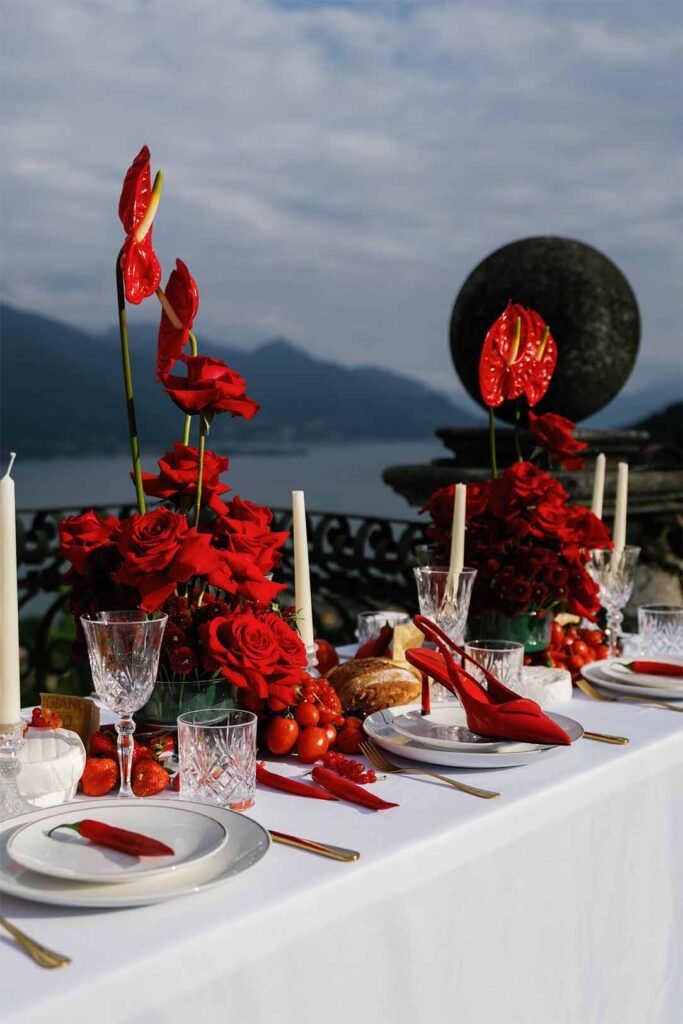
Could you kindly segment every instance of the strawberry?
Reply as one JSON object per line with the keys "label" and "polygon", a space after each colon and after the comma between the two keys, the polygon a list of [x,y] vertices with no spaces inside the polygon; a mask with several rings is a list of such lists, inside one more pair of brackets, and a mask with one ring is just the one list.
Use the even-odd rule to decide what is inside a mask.
{"label": "strawberry", "polygon": [[173,738],[170,734],[166,734],[153,742],[151,750],[151,756],[162,764],[165,761],[175,753],[175,747]]}
{"label": "strawberry", "polygon": [[96,732],[90,738],[88,746],[88,753],[90,757],[100,757],[117,758],[117,753],[116,742],[111,735],[100,732]]}
{"label": "strawberry", "polygon": [[175,792],[179,792],[180,788],[180,775],[178,771],[173,778],[171,783],[172,787]]}
{"label": "strawberry", "polygon": [[86,761],[83,773],[80,780],[83,794],[89,796],[101,796],[111,791],[118,783],[119,775],[117,763],[111,758],[95,757],[89,757]]}
{"label": "strawberry", "polygon": [[138,762],[132,772],[132,788],[136,797],[145,797],[154,796],[166,789],[169,782],[169,776],[165,769],[152,759],[145,759]]}
{"label": "strawberry", "polygon": [[146,746],[134,740],[134,746],[132,760],[133,769],[139,761],[153,759],[152,751]]}

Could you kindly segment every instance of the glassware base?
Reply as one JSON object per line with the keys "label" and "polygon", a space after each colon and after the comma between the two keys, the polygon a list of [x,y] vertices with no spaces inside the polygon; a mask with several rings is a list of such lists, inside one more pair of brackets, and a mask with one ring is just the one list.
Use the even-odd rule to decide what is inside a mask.
{"label": "glassware base", "polygon": [[17,783],[17,778],[21,770],[21,764],[18,757],[18,753],[24,742],[24,722],[8,725],[0,724],[0,820],[4,820],[30,811],[34,809],[20,794]]}

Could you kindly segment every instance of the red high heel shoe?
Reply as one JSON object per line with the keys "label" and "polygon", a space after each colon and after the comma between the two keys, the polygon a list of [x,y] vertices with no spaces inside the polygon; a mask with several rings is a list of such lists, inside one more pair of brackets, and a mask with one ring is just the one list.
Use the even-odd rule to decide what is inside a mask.
{"label": "red high heel shoe", "polygon": [[459,697],[465,710],[468,726],[472,732],[494,738],[567,745],[572,742],[566,732],[544,713],[536,702],[520,697],[505,686],[488,671],[479,666],[487,680],[488,690],[484,690],[466,670],[456,665],[451,654],[452,649],[467,661],[474,661],[437,626],[423,616],[416,616],[414,622],[425,636],[436,644],[441,653],[417,648],[406,651],[405,658],[423,674],[433,678]]}

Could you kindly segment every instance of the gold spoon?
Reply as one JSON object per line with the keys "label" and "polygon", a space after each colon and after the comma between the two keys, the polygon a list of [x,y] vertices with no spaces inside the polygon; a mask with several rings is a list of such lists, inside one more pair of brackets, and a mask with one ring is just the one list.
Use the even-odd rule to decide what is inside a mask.
{"label": "gold spoon", "polygon": [[271,837],[273,841],[305,851],[339,861],[348,862],[357,861],[361,855],[356,851],[293,836],[273,830],[269,830]]}
{"label": "gold spoon", "polygon": [[15,940],[24,951],[40,966],[44,968],[57,968],[71,964],[71,959],[42,946],[4,918],[0,916],[0,924]]}

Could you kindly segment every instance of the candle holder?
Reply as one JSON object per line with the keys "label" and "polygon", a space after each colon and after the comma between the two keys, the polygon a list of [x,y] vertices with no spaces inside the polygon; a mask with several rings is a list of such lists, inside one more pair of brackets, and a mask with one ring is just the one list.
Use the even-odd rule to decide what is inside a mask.
{"label": "candle holder", "polygon": [[24,742],[24,733],[25,723],[20,722],[11,724],[0,724],[0,820],[4,820],[33,810],[32,806],[24,800],[19,791],[17,783],[17,778],[21,770],[21,764],[17,755]]}
{"label": "candle holder", "polygon": [[313,644],[306,644],[305,646],[307,658],[307,665],[306,670],[309,675],[315,678],[320,678],[320,673],[318,667],[317,648],[314,640]]}

